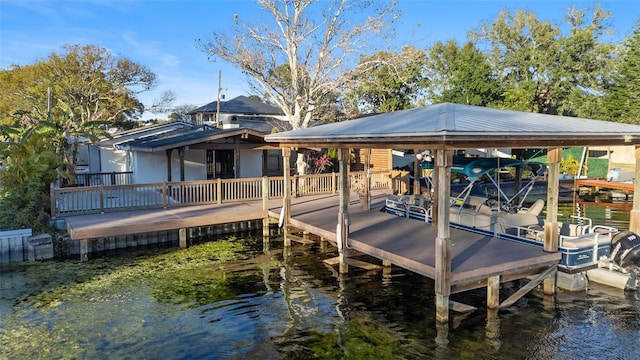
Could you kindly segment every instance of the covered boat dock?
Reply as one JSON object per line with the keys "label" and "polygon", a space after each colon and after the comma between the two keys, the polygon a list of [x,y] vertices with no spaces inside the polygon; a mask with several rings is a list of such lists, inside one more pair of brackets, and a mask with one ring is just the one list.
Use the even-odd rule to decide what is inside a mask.
{"label": "covered boat dock", "polygon": [[[635,146],[636,160],[640,157],[640,126],[578,118],[521,112],[447,103],[413,109],[370,116],[364,118],[268,135],[265,140],[279,144],[283,151],[284,163],[288,163],[294,149],[338,148],[340,171],[340,194],[333,201],[338,207],[318,203],[292,204],[292,199],[286,195],[283,202],[282,220],[285,227],[292,226],[335,240],[339,255],[338,260],[341,272],[348,271],[349,258],[358,252],[381,259],[384,265],[393,264],[434,279],[436,296],[436,321],[448,324],[450,309],[457,307],[448,298],[454,293],[487,286],[487,307],[493,309],[511,304],[543,281],[545,294],[554,294],[556,290],[555,273],[560,256],[558,252],[558,216],[559,168],[563,148],[576,146],[617,145]],[[449,224],[450,189],[453,158],[457,151],[478,148],[548,148],[548,185],[544,248],[519,248],[520,244],[453,228]],[[354,206],[348,181],[348,168],[351,149],[369,149],[373,148],[412,149],[417,154],[427,150],[435,157],[434,175],[436,196],[432,210],[433,221],[429,223],[393,217],[379,212],[368,186],[363,189],[364,207]],[[526,277],[532,279],[509,298],[500,303],[499,284]],[[637,233],[640,229],[640,197],[635,197],[629,229]],[[419,177],[417,159],[414,164],[416,182]],[[636,161],[636,179],[640,173],[640,162]],[[413,188],[421,188],[417,182]]]}

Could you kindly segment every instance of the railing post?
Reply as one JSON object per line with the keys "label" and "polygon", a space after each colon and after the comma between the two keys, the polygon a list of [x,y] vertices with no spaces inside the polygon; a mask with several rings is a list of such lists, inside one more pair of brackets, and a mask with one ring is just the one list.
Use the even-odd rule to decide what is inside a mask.
{"label": "railing post", "polygon": [[168,204],[167,195],[167,182],[163,182],[162,191],[162,200],[163,208],[167,209],[167,202]]}
{"label": "railing post", "polygon": [[99,186],[100,192],[100,211],[103,215],[104,211],[104,189],[103,185],[101,185]]}
{"label": "railing post", "polygon": [[55,188],[54,183],[50,183],[50,193],[51,213],[51,217],[54,218],[55,218],[57,214],[57,210],[55,202]]}
{"label": "railing post", "polygon": [[265,175],[262,179],[262,192],[263,206],[263,210],[268,210],[269,192],[269,178]]}
{"label": "railing post", "polygon": [[332,172],[331,181],[331,185],[332,193],[337,193],[337,174],[334,172]]}
{"label": "railing post", "polygon": [[116,175],[115,171],[111,173],[111,185],[116,185]]}
{"label": "railing post", "polygon": [[298,186],[299,182],[299,176],[297,173],[295,176],[294,174],[293,185],[293,193],[294,197],[298,197],[299,195],[299,190]]}
{"label": "railing post", "polygon": [[220,178],[217,179],[216,187],[216,191],[217,203],[220,204],[222,203],[222,183]]}

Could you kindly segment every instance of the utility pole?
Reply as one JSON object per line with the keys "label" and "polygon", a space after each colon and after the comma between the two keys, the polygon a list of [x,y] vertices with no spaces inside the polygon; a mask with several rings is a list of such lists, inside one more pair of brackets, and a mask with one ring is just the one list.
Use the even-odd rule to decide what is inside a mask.
{"label": "utility pole", "polygon": [[221,70],[219,70],[219,76],[218,87],[217,100],[216,119],[216,127],[220,127],[220,120],[219,115],[220,111],[221,91],[222,90],[221,85]]}

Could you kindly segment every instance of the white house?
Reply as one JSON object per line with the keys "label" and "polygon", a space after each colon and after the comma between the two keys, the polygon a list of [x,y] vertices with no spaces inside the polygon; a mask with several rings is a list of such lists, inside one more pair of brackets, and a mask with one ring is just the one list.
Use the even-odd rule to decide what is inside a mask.
{"label": "white house", "polygon": [[94,173],[130,173],[130,182],[136,184],[169,181],[182,181],[279,175],[283,173],[282,157],[279,149],[266,143],[263,138],[266,134],[288,128],[288,123],[279,119],[278,109],[246,97],[239,97],[220,104],[220,113],[217,117],[220,121],[217,125],[209,115],[202,117],[212,108],[219,108],[215,102],[195,110],[191,113],[193,120],[200,116],[201,120],[191,123],[177,121],[154,125],[114,134],[111,138],[102,140],[95,144],[89,152],[89,172]]}

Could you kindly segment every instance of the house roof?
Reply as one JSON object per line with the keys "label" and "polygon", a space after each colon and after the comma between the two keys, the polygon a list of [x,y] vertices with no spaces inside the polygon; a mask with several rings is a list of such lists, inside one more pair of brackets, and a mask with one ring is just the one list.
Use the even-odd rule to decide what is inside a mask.
{"label": "house roof", "polygon": [[113,147],[123,143],[126,143],[134,140],[161,136],[164,134],[174,133],[180,130],[187,131],[193,127],[193,125],[189,123],[178,121],[169,122],[141,127],[113,134],[111,138],[103,139],[97,143],[98,146],[103,147]]}
{"label": "house roof", "polygon": [[640,125],[634,125],[589,119],[522,112],[448,103],[442,103],[408,110],[375,115],[357,119],[267,135],[264,139],[268,142],[278,142],[282,146],[296,147],[407,148],[443,148],[458,149],[482,147],[511,148],[587,146],[594,145],[640,145]]}
{"label": "house roof", "polygon": [[[220,113],[240,114],[251,115],[283,115],[283,112],[278,108],[250,98],[245,96],[239,96],[227,101],[220,102]],[[189,112],[189,114],[204,113],[215,113],[217,110],[217,100]]]}
{"label": "house roof", "polygon": [[166,133],[159,136],[154,136],[131,140],[125,143],[120,143],[117,147],[124,150],[147,152],[153,152],[166,150],[184,146],[213,141],[236,136],[240,136],[248,142],[257,143],[263,143],[263,138],[264,134],[255,130],[244,128],[222,129],[206,126],[200,126],[187,129],[181,129],[171,133]]}

